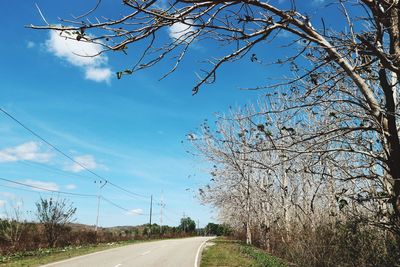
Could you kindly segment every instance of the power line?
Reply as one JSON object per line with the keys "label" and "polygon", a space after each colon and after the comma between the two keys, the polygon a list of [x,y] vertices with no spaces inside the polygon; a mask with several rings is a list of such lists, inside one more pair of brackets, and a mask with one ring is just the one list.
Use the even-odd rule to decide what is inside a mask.
{"label": "power line", "polygon": [[74,159],[70,156],[49,142],[38,134],[26,126],[24,124],[2,108],[0,108],[1,113],[2,112],[14,121],[33,135],[61,154],[70,160],[75,163],[82,168],[89,172],[93,175],[101,179],[106,180],[106,179],[102,177],[95,173],[79,162]]}
{"label": "power line", "polygon": [[96,195],[86,194],[75,193],[62,191],[54,190],[37,186],[32,185],[8,179],[0,177],[0,181],[1,180],[15,184],[20,185],[27,187],[34,188],[36,189],[50,192],[55,193],[69,195],[77,196],[90,197],[97,197]]}
{"label": "power line", "polygon": [[132,196],[137,197],[146,198],[144,199],[149,199],[149,197],[141,194],[135,193],[122,187],[117,185],[112,182],[106,180],[109,184],[129,194]]}
{"label": "power line", "polygon": [[52,192],[43,192],[31,190],[17,187],[13,186],[9,186],[2,184],[0,184],[0,187],[8,188],[10,189],[24,191],[32,193],[36,193],[40,194],[44,193],[45,194],[52,194]]}
{"label": "power line", "polygon": [[[37,166],[50,171],[54,173],[58,173],[71,176],[71,177],[87,179],[92,179],[91,177],[85,176],[78,174],[76,174],[60,169],[46,165],[36,162],[25,161],[27,160],[23,161],[18,161],[18,163],[23,164],[30,166]],[[110,184],[120,190],[124,191],[130,195],[136,198],[137,197],[141,197],[147,199],[149,198],[147,196],[132,192],[111,182],[107,180],[103,181],[109,184]]]}
{"label": "power line", "polygon": [[18,161],[18,163],[23,164],[29,166],[35,166],[39,167],[43,169],[46,169],[51,172],[56,173],[62,174],[77,178],[89,179],[93,179],[93,178],[86,176],[81,175],[76,173],[77,174],[73,173],[60,169],[50,166],[37,162],[24,160],[22,161]]}
{"label": "power line", "polygon": [[[102,196],[101,195],[101,199],[105,200],[105,201],[114,206],[120,209],[129,213],[132,213],[132,211],[123,207],[108,199]],[[150,214],[140,213],[135,213],[134,214],[143,216],[147,216]]]}
{"label": "power line", "polygon": [[[20,185],[27,187],[45,191],[53,193],[69,195],[75,196],[88,197],[93,197],[100,198],[104,200],[110,204],[118,208],[127,212],[131,212],[131,211],[125,208],[106,198],[105,197],[91,194],[84,194],[68,192],[55,190],[50,189],[32,185],[0,177],[0,180],[15,184]],[[0,185],[2,187],[27,191],[32,192],[41,193],[37,191],[36,191],[19,188],[15,188],[10,186],[2,185]],[[136,213],[134,214],[145,216],[149,215],[150,214],[140,213]]]}
{"label": "power line", "polygon": [[127,212],[129,212],[131,211],[115,203],[108,199],[103,197],[102,195],[101,198],[101,199],[105,200],[107,202],[115,207],[116,207]]}
{"label": "power line", "polygon": [[150,197],[146,196],[139,194],[133,192],[115,184],[109,181],[105,178],[99,175],[84,165],[77,161],[66,153],[61,150],[31,129],[16,118],[12,115],[0,107],[0,111],[4,114],[22,127],[36,137],[52,148],[56,151],[76,164],[85,170],[98,178],[123,191],[130,194],[130,195],[138,197],[148,198]]}
{"label": "power line", "polygon": [[[40,195],[43,194],[52,194],[57,193],[59,192],[45,191],[39,191],[31,189],[27,189],[19,187],[12,186],[8,186],[3,184],[0,184],[0,187],[7,188],[9,189],[23,191],[31,193],[36,193]],[[85,195],[69,195],[69,197],[82,197],[86,198],[89,196]],[[60,194],[62,194],[61,191]],[[43,190],[42,188],[41,190]]]}

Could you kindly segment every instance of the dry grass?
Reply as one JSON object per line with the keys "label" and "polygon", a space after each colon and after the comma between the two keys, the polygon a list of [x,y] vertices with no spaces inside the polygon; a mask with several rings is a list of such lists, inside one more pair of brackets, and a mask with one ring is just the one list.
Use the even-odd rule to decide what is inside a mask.
{"label": "dry grass", "polygon": [[201,267],[283,267],[285,266],[281,261],[274,257],[269,255],[262,251],[256,248],[251,246],[247,246],[242,243],[238,241],[230,240],[222,238],[219,238],[212,241],[213,245],[206,247],[203,252],[201,263]]}

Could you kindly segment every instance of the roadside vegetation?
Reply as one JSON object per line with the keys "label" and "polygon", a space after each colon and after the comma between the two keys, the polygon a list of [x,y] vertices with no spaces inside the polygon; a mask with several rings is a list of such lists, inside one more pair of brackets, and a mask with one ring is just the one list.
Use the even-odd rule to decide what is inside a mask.
{"label": "roadside vegetation", "polygon": [[196,223],[189,217],[182,218],[179,226],[174,227],[155,224],[151,225],[147,224],[136,226],[119,226],[107,228],[98,227],[96,231],[94,226],[73,223],[76,209],[67,199],[41,199],[36,204],[36,221],[28,221],[23,219],[23,212],[21,206],[13,206],[7,213],[7,217],[0,220],[0,266],[34,266],[90,253],[114,247],[140,242],[171,238],[177,238],[193,236],[201,233],[196,229]]}
{"label": "roadside vegetation", "polygon": [[201,267],[215,267],[219,266],[240,267],[286,267],[287,265],[281,260],[268,254],[265,252],[253,246],[247,245],[240,241],[232,240],[224,238],[218,238],[209,242],[203,251],[201,263]]}
{"label": "roadside vegetation", "polygon": [[53,248],[41,248],[36,250],[30,251],[24,251],[16,252],[11,254],[0,256],[0,266],[16,267],[19,266],[37,266],[78,256],[96,252],[116,247],[130,244],[135,243],[141,241],[122,241],[120,242],[104,243],[98,244],[78,246],[72,246]]}
{"label": "roadside vegetation", "polygon": [[[200,129],[188,137],[194,148],[194,154],[210,163],[210,182],[198,191],[203,202],[212,206],[219,210],[221,220],[229,225],[236,238],[257,246],[272,254],[300,266],[400,266],[400,225],[395,217],[385,187],[385,177],[380,170],[366,167],[373,163],[362,156],[356,157],[353,152],[347,153],[347,149],[338,147],[339,142],[349,142],[336,135],[331,141],[325,139],[327,135],[315,136],[313,128],[332,127],[311,114],[306,114],[310,130],[292,112],[291,102],[271,104],[267,98],[260,98],[260,105],[233,110],[228,114],[218,117],[214,123],[205,122]],[[331,112],[332,116],[336,113],[328,107],[324,111],[315,108],[314,112]],[[360,136],[355,136],[355,142],[363,142]],[[338,118],[331,118],[331,124],[335,123]]]}

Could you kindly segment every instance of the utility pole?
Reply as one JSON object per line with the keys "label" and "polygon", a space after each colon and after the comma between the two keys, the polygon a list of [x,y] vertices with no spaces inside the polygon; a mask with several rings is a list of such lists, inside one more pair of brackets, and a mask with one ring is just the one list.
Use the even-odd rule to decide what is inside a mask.
{"label": "utility pole", "polygon": [[149,217],[150,215],[149,222],[150,227],[149,234],[151,238],[152,226],[152,208],[153,196],[151,195],[150,210],[150,212]]}
{"label": "utility pole", "polygon": [[200,235],[200,223],[198,218],[197,223],[198,235]]}
{"label": "utility pole", "polygon": [[161,194],[160,207],[160,235],[162,234],[163,220],[163,209],[165,206],[164,202],[163,201],[163,193]]}
{"label": "utility pole", "polygon": [[184,211],[183,213],[183,230],[185,234],[186,232],[186,216]]}
{"label": "utility pole", "polygon": [[102,186],[102,182],[101,180],[97,181],[96,180],[93,182],[98,184],[97,200],[97,214],[96,219],[95,232],[97,233],[99,218],[100,204],[101,194],[101,190],[107,183],[107,181],[106,180]]}

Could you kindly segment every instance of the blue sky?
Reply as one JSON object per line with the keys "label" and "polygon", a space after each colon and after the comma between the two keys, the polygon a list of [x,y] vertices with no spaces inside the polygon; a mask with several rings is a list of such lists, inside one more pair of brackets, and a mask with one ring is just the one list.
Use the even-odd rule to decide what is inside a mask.
{"label": "blue sky", "polygon": [[[25,1],[0,1],[3,42],[0,42],[0,106],[50,142],[96,173],[122,187],[145,196],[153,195],[155,199],[154,214],[160,213],[159,203],[162,194],[166,205],[164,223],[176,226],[183,213],[199,221],[202,227],[207,222],[217,220],[211,208],[200,205],[195,196],[198,187],[207,183],[209,178],[203,171],[205,165],[187,154],[188,145],[181,143],[186,134],[194,130],[206,119],[212,120],[214,112],[224,113],[230,107],[253,101],[262,93],[243,91],[238,87],[263,84],[269,76],[279,76],[284,69],[256,66],[248,60],[226,66],[219,72],[216,84],[204,87],[195,97],[190,94],[196,78],[195,74],[202,66],[200,61],[206,59],[212,52],[223,53],[225,48],[203,43],[196,44],[178,71],[163,81],[157,81],[172,61],[167,61],[151,69],[117,80],[114,73],[132,64],[140,46],[130,47],[127,56],[121,53],[110,53],[95,59],[80,58],[70,53],[76,51],[96,52],[96,47],[67,43],[57,36],[46,31],[38,31],[25,28],[28,24],[43,24],[35,6],[37,2],[49,23],[57,23],[57,17],[67,17],[89,8],[93,1]],[[0,177],[51,189],[76,193],[97,194],[96,177],[59,154],[4,115],[0,114]],[[143,224],[148,222],[148,216],[135,214],[139,212],[148,213],[149,198],[133,197],[107,184],[102,190],[102,195],[127,210],[133,210],[130,214],[103,201],[100,208],[100,226]],[[41,197],[59,196],[10,184],[0,180],[0,210],[8,209],[13,205],[21,205],[27,219],[32,219],[35,202]],[[76,216],[78,222],[94,225],[96,213],[96,198],[66,196],[78,208]],[[118,14],[120,5],[110,5],[106,2],[105,12],[111,15]],[[257,50],[267,60],[272,59],[276,49]],[[170,38],[167,28],[161,38]],[[159,224],[160,216],[155,215],[153,221]]]}

